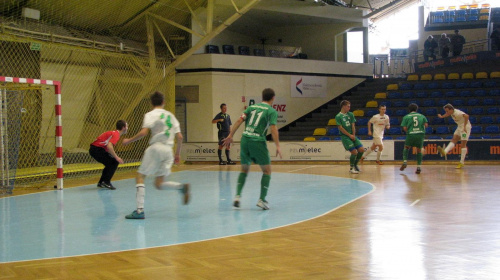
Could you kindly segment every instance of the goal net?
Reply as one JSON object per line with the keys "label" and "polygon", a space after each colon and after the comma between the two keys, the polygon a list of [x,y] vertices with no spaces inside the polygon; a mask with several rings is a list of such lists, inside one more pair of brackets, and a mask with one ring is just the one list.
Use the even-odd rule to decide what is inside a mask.
{"label": "goal net", "polygon": [[[24,78],[6,77],[0,76],[0,98],[1,102],[0,113],[0,141],[1,193],[11,193],[14,187],[31,186],[55,185],[59,189],[63,189],[62,154],[62,137],[60,83],[56,81]],[[48,112],[53,112],[50,117]]]}

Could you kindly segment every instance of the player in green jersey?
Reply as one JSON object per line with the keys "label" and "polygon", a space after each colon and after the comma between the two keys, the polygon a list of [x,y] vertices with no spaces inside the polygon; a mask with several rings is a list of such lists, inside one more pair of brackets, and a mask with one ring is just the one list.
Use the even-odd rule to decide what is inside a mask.
{"label": "player in green jersey", "polygon": [[277,111],[271,107],[275,98],[275,91],[269,88],[265,88],[262,93],[263,102],[249,106],[233,126],[229,135],[224,141],[224,145],[230,144],[235,133],[242,123],[245,122],[245,129],[242,134],[240,155],[241,159],[241,172],[238,178],[237,185],[237,191],[233,206],[239,209],[240,203],[241,193],[252,162],[259,164],[263,172],[261,184],[260,198],[256,205],[264,210],[269,210],[269,206],[266,198],[271,178],[271,164],[269,152],[267,148],[266,135],[269,127],[271,131],[272,138],[276,146],[276,155],[281,157],[278,130],[276,126],[277,122]]}
{"label": "player in green jersey", "polygon": [[406,134],[405,146],[403,152],[403,163],[399,170],[403,171],[407,166],[407,161],[410,147],[415,147],[417,150],[417,167],[416,174],[421,174],[421,166],[423,154],[422,153],[423,144],[425,136],[425,130],[428,126],[428,120],[423,114],[417,113],[418,105],[412,102],[409,106],[410,113],[403,117],[402,123],[401,125]]}
{"label": "player in green jersey", "polygon": [[340,132],[342,142],[345,149],[351,153],[350,160],[350,173],[354,174],[358,174],[360,171],[357,165],[359,161],[362,157],[364,152],[363,146],[359,139],[355,136],[356,132],[355,125],[356,120],[353,113],[349,112],[351,104],[348,100],[344,100],[340,103],[341,107],[341,111],[337,114],[335,118]]}

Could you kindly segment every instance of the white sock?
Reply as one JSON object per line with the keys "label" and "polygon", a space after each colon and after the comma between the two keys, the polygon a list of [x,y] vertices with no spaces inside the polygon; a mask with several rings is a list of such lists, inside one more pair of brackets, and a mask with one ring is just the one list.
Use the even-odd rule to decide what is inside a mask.
{"label": "white sock", "polygon": [[378,151],[377,154],[377,161],[380,161],[381,156],[382,152],[383,151]]}
{"label": "white sock", "polygon": [[145,192],[145,188],[144,184],[137,184],[136,186],[137,190],[136,193],[136,197],[137,209],[142,209],[144,208]]}
{"label": "white sock", "polygon": [[452,142],[450,142],[445,149],[445,152],[446,154],[450,152],[455,146],[456,145]]}
{"label": "white sock", "polygon": [[461,151],[461,159],[460,163],[464,164],[465,159],[467,152],[467,148],[465,147],[466,148],[462,148]]}
{"label": "white sock", "polygon": [[370,149],[372,148],[368,148],[366,152],[364,153],[363,157],[365,158],[369,157],[368,156],[373,150]]}
{"label": "white sock", "polygon": [[168,190],[166,189],[174,190],[178,190],[182,188],[183,184],[181,183],[169,181],[165,182],[163,182],[158,189],[163,190]]}

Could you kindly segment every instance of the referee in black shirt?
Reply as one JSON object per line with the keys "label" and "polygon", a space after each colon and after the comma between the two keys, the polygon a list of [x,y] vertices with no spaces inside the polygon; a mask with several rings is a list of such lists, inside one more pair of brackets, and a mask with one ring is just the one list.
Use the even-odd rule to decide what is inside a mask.
{"label": "referee in black shirt", "polygon": [[227,107],[225,103],[222,103],[220,106],[221,112],[216,115],[212,121],[212,123],[217,123],[218,133],[218,141],[219,139],[218,145],[219,145],[218,149],[219,165],[232,165],[237,164],[230,159],[230,145],[227,144],[225,154],[226,152],[227,163],[222,160],[222,150],[224,146],[222,140],[226,138],[229,134],[232,123],[230,117],[226,112],[227,111]]}

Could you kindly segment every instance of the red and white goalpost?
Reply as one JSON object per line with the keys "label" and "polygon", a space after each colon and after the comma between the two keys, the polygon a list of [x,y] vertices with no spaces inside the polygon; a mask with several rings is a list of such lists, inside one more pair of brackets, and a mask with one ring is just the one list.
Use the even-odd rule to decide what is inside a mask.
{"label": "red and white goalpost", "polygon": [[0,76],[0,82],[3,83],[42,85],[50,85],[54,86],[55,98],[55,136],[56,142],[56,166],[57,170],[56,175],[57,185],[56,185],[59,190],[63,189],[63,159],[62,136],[62,129],[61,94],[61,85],[60,81],[46,80],[26,78],[8,77]]}

